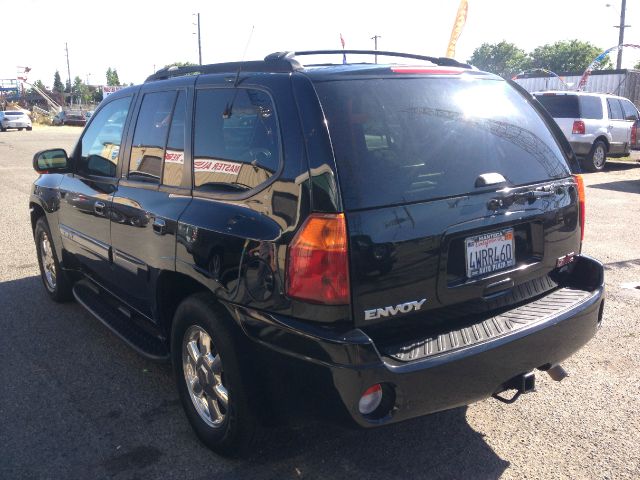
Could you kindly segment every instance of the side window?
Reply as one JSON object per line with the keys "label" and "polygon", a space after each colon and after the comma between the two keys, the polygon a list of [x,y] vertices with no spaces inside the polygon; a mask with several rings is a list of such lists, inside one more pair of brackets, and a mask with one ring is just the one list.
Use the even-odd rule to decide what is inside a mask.
{"label": "side window", "polygon": [[164,150],[171,120],[171,116],[176,95],[175,90],[165,92],[157,92],[145,94],[142,103],[135,128],[128,174],[129,179],[155,183],[159,183],[162,171],[162,160],[164,156]]}
{"label": "side window", "polygon": [[277,123],[271,97],[261,90],[238,88],[240,89],[217,89],[201,90],[197,92],[196,101],[194,136],[194,185],[197,189],[215,192],[239,192],[253,189],[267,180],[277,171],[280,160],[280,152]]}
{"label": "side window", "polygon": [[618,99],[608,98],[607,102],[609,113],[609,119],[624,119],[623,112]]}
{"label": "side window", "polygon": [[84,133],[81,142],[81,151],[76,170],[80,175],[93,175],[109,177],[115,177],[118,162],[123,131],[130,105],[131,97],[125,97],[111,102],[102,107]]}
{"label": "side window", "polygon": [[182,181],[184,160],[185,140],[186,95],[184,91],[180,91],[177,99],[172,118],[167,145],[164,156],[164,166],[163,179],[162,184],[170,186],[180,186]]}
{"label": "side window", "polygon": [[638,120],[639,116],[638,111],[634,104],[629,101],[630,100],[620,100],[623,108],[624,116],[625,120]]}
{"label": "side window", "polygon": [[602,102],[600,97],[592,96],[579,96],[580,101],[581,111],[580,117],[586,119],[596,119],[603,120],[603,113]]}

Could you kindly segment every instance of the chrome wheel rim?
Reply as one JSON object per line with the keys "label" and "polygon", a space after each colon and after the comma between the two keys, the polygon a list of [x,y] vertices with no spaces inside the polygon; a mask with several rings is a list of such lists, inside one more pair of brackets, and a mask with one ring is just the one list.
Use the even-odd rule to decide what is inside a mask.
{"label": "chrome wheel rim", "polygon": [[48,288],[52,291],[56,289],[56,275],[57,277],[56,267],[51,244],[49,239],[47,233],[43,232],[41,236],[40,245],[40,253],[43,270],[43,275]]}
{"label": "chrome wheel rim", "polygon": [[182,347],[182,356],[184,377],[193,405],[201,418],[209,427],[218,428],[224,423],[228,410],[228,391],[223,382],[223,371],[221,358],[214,346],[208,333],[200,327],[195,325],[188,328],[184,336]]}
{"label": "chrome wheel rim", "polygon": [[594,152],[593,159],[594,166],[599,169],[600,168],[604,165],[606,156],[605,153],[604,148],[600,145],[598,146],[597,146]]}

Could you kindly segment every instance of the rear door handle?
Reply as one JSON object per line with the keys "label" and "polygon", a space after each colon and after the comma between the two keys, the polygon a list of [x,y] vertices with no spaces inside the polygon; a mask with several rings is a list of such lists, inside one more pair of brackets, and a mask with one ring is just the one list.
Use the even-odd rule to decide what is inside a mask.
{"label": "rear door handle", "polygon": [[94,204],[94,210],[97,215],[101,215],[102,216],[104,215],[105,203],[101,201],[96,201]]}
{"label": "rear door handle", "polygon": [[158,218],[156,218],[153,222],[152,226],[153,228],[154,233],[158,234],[159,235],[164,235],[166,232],[166,224],[165,220]]}

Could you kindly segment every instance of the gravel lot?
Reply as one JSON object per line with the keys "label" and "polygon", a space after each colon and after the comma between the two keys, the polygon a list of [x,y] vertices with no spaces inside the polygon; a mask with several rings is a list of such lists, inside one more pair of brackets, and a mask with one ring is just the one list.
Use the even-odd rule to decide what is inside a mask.
{"label": "gravel lot", "polygon": [[640,244],[635,235],[640,229],[640,165],[634,161],[611,162],[606,172],[587,175],[587,230],[583,251],[606,263],[607,299],[603,328],[592,342],[564,364],[571,376],[560,384],[539,373],[536,391],[510,406],[491,400],[374,431],[353,431],[314,422],[274,429],[269,442],[248,459],[231,461],[218,457],[200,445],[182,414],[169,365],[152,363],[134,353],[76,303],[58,305],[49,301],[40,282],[27,207],[30,184],[37,177],[30,167],[34,151],[55,147],[71,148],[82,129],[72,127],[34,127],[33,132],[0,132],[0,212],[0,326],[0,478],[250,478],[254,479],[317,478],[481,478],[539,478],[640,479],[640,391],[640,289],[626,288],[640,283]]}

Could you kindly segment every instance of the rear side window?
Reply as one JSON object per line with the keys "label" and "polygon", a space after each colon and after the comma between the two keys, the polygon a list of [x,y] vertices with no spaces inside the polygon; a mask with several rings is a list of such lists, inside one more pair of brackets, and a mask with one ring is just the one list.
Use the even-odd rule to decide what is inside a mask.
{"label": "rear side window", "polygon": [[602,101],[600,97],[590,96],[579,96],[581,111],[580,118],[589,119],[603,119],[603,114]]}
{"label": "rear side window", "polygon": [[135,129],[129,167],[129,178],[152,183],[159,183],[162,171],[162,160],[164,156],[164,150],[170,125],[172,112],[176,96],[176,91],[146,93],[143,99]]}
{"label": "rear side window", "polygon": [[609,118],[612,119],[620,119],[620,120],[624,119],[622,108],[618,99],[608,98],[607,102],[609,113]]}
{"label": "rear side window", "polygon": [[577,95],[547,95],[544,94],[540,95],[536,95],[536,99],[542,104],[553,118],[580,118],[580,111],[578,97]]}
{"label": "rear side window", "polygon": [[176,103],[171,123],[167,145],[164,156],[164,170],[162,184],[177,187],[181,185],[182,181],[184,161],[185,139],[186,96],[185,91],[180,91]]}
{"label": "rear side window", "polygon": [[533,108],[507,82],[490,80],[429,78],[399,79],[382,79],[334,81],[317,83],[316,88],[325,112],[336,159],[345,207],[352,209],[398,204],[473,193],[478,175],[495,172],[502,174],[510,185],[520,185],[569,175],[569,168],[553,136]]}
{"label": "rear side window", "polygon": [[238,88],[240,89],[216,89],[198,90],[196,97],[193,153],[194,177],[194,188],[212,192],[240,192],[252,189],[268,180],[277,170],[280,162],[280,151],[276,116],[270,96],[265,91]]}

